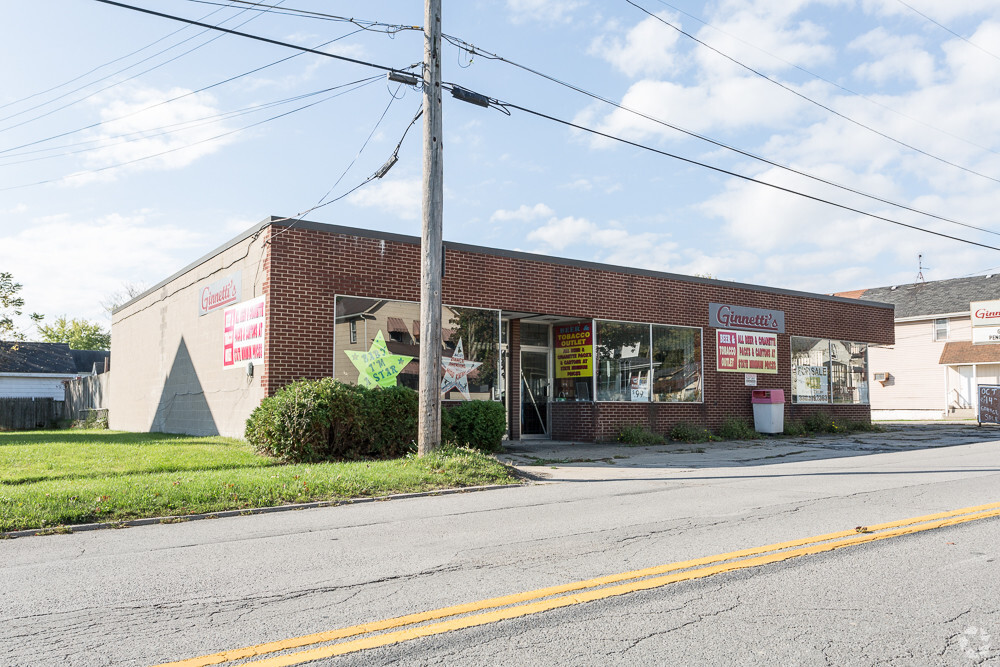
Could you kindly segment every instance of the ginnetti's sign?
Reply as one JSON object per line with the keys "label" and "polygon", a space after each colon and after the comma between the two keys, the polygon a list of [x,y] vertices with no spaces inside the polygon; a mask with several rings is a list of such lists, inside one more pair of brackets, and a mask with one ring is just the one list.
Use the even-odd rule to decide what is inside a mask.
{"label": "ginnetti's sign", "polygon": [[1000,300],[993,301],[971,302],[970,307],[972,330],[972,340],[974,344],[1000,344]]}
{"label": "ginnetti's sign", "polygon": [[237,271],[214,282],[202,288],[199,292],[199,315],[204,315],[219,308],[238,302],[242,293],[241,286],[241,271]]}
{"label": "ginnetti's sign", "polygon": [[709,307],[710,325],[717,328],[732,329],[747,329],[764,331],[774,333],[785,333],[785,327],[784,312],[779,310],[762,309],[723,304],[710,303]]}

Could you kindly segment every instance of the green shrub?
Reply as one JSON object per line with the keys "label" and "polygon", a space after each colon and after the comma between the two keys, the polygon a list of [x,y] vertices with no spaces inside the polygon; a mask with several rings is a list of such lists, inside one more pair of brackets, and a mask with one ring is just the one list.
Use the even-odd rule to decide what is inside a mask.
{"label": "green shrub", "polygon": [[616,441],[623,444],[632,445],[657,445],[664,444],[666,440],[663,436],[652,431],[641,425],[621,425],[618,430]]}
{"label": "green shrub", "polygon": [[506,414],[502,402],[475,400],[460,403],[442,410],[442,440],[463,445],[486,452],[499,452],[502,448],[502,440],[506,432]]}
{"label": "green shrub", "polygon": [[264,399],[247,420],[245,438],[261,453],[290,462],[307,462],[367,458],[392,458],[402,455],[411,448],[417,432],[417,393],[403,387],[370,389],[340,383],[329,377],[317,380],[302,380],[285,386],[274,395]]}
{"label": "green shrub", "polygon": [[787,421],[784,424],[783,434],[790,436],[803,436],[807,434],[807,431],[803,423]]}
{"label": "green shrub", "polygon": [[746,419],[737,417],[727,417],[723,422],[719,430],[719,436],[725,440],[741,440],[758,439],[762,437]]}
{"label": "green shrub", "polygon": [[685,422],[679,422],[671,429],[670,438],[675,441],[682,441],[688,443],[698,443],[711,441],[714,437],[707,428],[690,424]]}
{"label": "green shrub", "polygon": [[833,433],[838,432],[838,428],[833,418],[827,413],[823,411],[818,411],[808,415],[803,421],[803,425],[808,432],[815,433]]}

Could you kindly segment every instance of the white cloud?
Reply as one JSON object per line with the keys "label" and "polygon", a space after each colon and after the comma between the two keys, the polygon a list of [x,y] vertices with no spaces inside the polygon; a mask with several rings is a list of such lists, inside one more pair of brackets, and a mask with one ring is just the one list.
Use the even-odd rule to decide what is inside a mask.
{"label": "white cloud", "polygon": [[553,218],[527,234],[527,240],[541,244],[536,251],[542,253],[561,253],[569,249],[574,249],[574,255],[609,264],[666,271],[678,255],[678,244],[672,241],[668,235],[649,232],[634,233],[613,223],[605,228],[585,218],[570,217]]}
{"label": "white cloud", "polygon": [[[66,178],[64,183],[77,186],[96,181],[114,181],[123,170],[178,169],[188,166],[200,158],[213,153],[236,139],[233,135],[212,139],[232,129],[227,122],[206,122],[202,120],[219,114],[215,99],[207,93],[196,93],[169,103],[149,108],[161,102],[190,93],[185,89],[158,90],[153,88],[131,88],[123,90],[116,89],[113,98],[110,93],[100,98],[100,116],[104,124],[86,136],[88,140],[97,142],[99,148],[85,153],[84,165],[88,171],[79,172]],[[119,170],[109,168],[130,162]]]}
{"label": "white cloud", "polygon": [[24,285],[22,292],[27,310],[41,312],[49,318],[63,314],[94,320],[103,320],[106,314],[100,304],[107,296],[119,290],[125,282],[153,285],[173,273],[204,252],[211,245],[206,235],[177,227],[140,212],[132,214],[108,214],[93,218],[66,214],[30,219],[0,241],[0,266],[14,274],[16,280]]}
{"label": "white cloud", "polygon": [[[628,76],[633,77],[641,74],[656,75],[670,73],[678,67],[675,61],[675,47],[678,40],[678,33],[669,28],[656,18],[649,17],[636,25],[628,31],[623,40],[620,36],[603,35],[594,40],[590,48],[590,53],[602,57]],[[679,18],[664,11],[657,15],[677,26]]]}
{"label": "white cloud", "polygon": [[585,5],[584,0],[507,0],[507,7],[510,12],[515,23],[523,22],[531,20],[545,22],[568,22],[571,18],[574,11]]}
{"label": "white cloud", "polygon": [[347,201],[353,205],[365,208],[374,208],[404,220],[412,220],[419,219],[421,215],[422,184],[420,179],[402,179],[389,181],[381,180],[363,187],[348,197]]}
{"label": "white cloud", "polygon": [[489,221],[494,222],[519,221],[524,222],[532,221],[541,218],[554,216],[554,212],[551,208],[543,203],[538,203],[533,206],[521,205],[517,210],[498,210],[492,214]]}
{"label": "white cloud", "polygon": [[855,69],[855,76],[878,83],[895,82],[908,79],[920,86],[927,86],[933,82],[935,66],[933,55],[920,48],[921,41],[918,37],[911,35],[904,36],[892,35],[881,26],[853,40],[848,48],[863,50],[877,57],[875,61],[863,63]]}

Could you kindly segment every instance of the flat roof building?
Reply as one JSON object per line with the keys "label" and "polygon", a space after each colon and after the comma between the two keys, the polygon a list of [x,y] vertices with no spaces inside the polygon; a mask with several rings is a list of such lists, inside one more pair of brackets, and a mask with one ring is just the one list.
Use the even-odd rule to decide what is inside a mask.
{"label": "flat roof building", "polygon": [[[445,401],[480,399],[504,402],[511,439],[542,437],[581,441],[612,439],[622,425],[640,425],[665,434],[679,421],[717,429],[727,417],[751,418],[751,389],[783,389],[786,422],[822,409],[837,419],[869,421],[868,344],[893,344],[893,306],[879,303],[445,242],[444,259],[442,397]],[[110,396],[110,425],[114,429],[242,436],[245,420],[262,399],[294,380],[327,376],[367,386],[416,386],[419,361],[420,240],[414,237],[271,217],[114,311],[112,339],[116,378]]]}

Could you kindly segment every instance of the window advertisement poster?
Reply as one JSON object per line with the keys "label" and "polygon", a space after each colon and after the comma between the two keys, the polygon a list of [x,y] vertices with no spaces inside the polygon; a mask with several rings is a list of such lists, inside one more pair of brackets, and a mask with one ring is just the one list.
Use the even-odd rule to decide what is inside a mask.
{"label": "window advertisement poster", "polygon": [[254,299],[242,302],[224,310],[224,356],[223,367],[228,368],[236,366],[243,367],[247,362],[264,363],[265,307],[265,297],[261,296]]}
{"label": "window advertisement poster", "polygon": [[777,336],[772,334],[732,330],[718,329],[716,350],[717,372],[729,372],[763,374],[777,374]]}
{"label": "window advertisement poster", "polygon": [[826,403],[830,402],[829,387],[829,373],[827,365],[797,365],[795,369],[795,395],[798,403]]}
{"label": "window advertisement poster", "polygon": [[582,323],[558,326],[554,326],[555,364],[556,379],[571,378],[589,378],[593,376],[593,333],[590,321]]}
{"label": "window advertisement poster", "polygon": [[640,375],[638,376],[633,376],[630,381],[630,398],[632,402],[641,401],[649,401],[649,386],[646,377]]}

